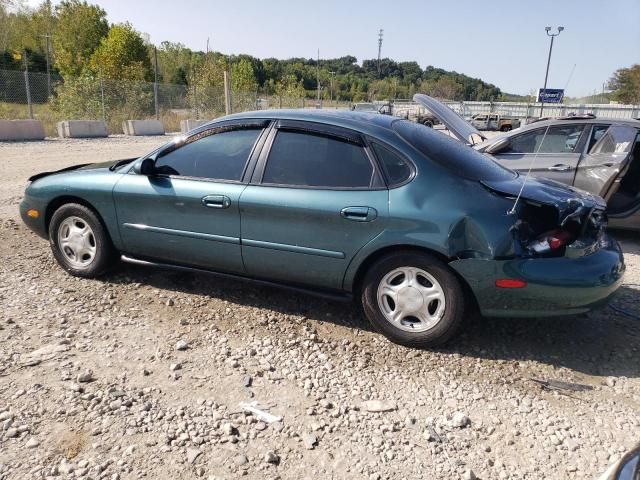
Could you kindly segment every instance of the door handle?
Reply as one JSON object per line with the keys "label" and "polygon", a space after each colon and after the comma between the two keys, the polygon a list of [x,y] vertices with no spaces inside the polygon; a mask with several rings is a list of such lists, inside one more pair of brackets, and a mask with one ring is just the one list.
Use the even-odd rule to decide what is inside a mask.
{"label": "door handle", "polygon": [[548,167],[548,170],[555,171],[567,171],[571,170],[571,166],[563,164],[558,164]]}
{"label": "door handle", "polygon": [[374,208],[370,207],[357,207],[345,207],[340,211],[340,215],[344,218],[348,220],[356,221],[361,222],[368,222],[374,220],[377,216],[377,212]]}
{"label": "door handle", "polygon": [[208,195],[203,197],[201,201],[205,207],[222,209],[225,208],[229,208],[231,204],[231,201],[229,197],[222,195]]}

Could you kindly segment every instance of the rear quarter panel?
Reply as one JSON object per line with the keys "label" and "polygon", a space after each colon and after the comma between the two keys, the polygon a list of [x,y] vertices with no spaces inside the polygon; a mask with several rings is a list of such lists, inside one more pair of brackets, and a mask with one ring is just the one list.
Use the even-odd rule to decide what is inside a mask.
{"label": "rear quarter panel", "polygon": [[439,165],[424,161],[417,164],[417,175],[411,183],[389,190],[389,218],[385,230],[361,249],[351,263],[345,275],[344,288],[351,292],[360,268],[370,256],[385,248],[399,249],[409,247],[415,247],[429,250],[449,260],[461,257],[482,258],[491,258],[512,253],[513,243],[509,230],[517,217],[506,215],[513,201],[491,193],[478,182],[457,177]]}

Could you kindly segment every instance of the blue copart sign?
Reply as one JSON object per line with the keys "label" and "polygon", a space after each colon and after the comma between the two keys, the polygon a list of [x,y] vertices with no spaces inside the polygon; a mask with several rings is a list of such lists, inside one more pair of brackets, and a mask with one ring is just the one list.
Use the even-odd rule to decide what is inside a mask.
{"label": "blue copart sign", "polygon": [[564,89],[552,89],[546,88],[548,89],[538,89],[537,102],[552,103],[561,103],[563,99],[564,95]]}

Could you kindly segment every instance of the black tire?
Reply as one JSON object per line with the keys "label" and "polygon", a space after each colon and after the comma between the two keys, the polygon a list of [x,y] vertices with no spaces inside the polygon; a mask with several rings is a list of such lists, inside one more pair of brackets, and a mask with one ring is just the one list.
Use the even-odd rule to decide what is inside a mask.
{"label": "black tire", "polygon": [[[98,277],[114,266],[116,258],[116,251],[106,230],[95,212],[85,206],[73,203],[61,205],[54,213],[49,224],[49,241],[54,256],[59,265],[70,274],[78,277],[91,278]],[[73,222],[73,219],[80,219],[75,223],[80,226],[84,222],[90,229],[89,234],[83,236],[93,247],[95,251],[92,255],[86,254],[90,258],[77,261],[71,260],[73,249],[66,250],[60,244],[60,236],[64,235],[60,228],[66,229],[67,222]],[[81,261],[86,263],[80,265]]]}
{"label": "black tire", "polygon": [[[361,302],[365,314],[375,329],[394,342],[409,347],[432,347],[444,344],[457,332],[463,320],[465,308],[465,302],[463,286],[456,276],[444,262],[432,255],[405,251],[388,255],[379,260],[369,268],[364,278],[362,286]],[[392,272],[405,267],[417,268],[432,276],[439,284],[444,295],[443,311],[439,320],[430,328],[420,331],[407,331],[387,320],[378,300],[378,288],[382,280]],[[413,328],[410,320],[404,328]],[[431,308],[431,304],[425,308]]]}
{"label": "black tire", "polygon": [[510,126],[504,126],[499,129],[503,132],[508,132],[512,130],[512,127]]}
{"label": "black tire", "polygon": [[423,123],[424,126],[431,128],[433,128],[433,122],[430,120],[425,120]]}

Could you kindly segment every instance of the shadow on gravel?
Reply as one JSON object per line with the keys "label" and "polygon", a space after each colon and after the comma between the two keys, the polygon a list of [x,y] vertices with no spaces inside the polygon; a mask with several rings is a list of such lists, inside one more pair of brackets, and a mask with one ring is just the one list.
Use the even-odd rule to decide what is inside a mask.
{"label": "shadow on gravel", "polygon": [[[438,352],[445,355],[455,353],[472,358],[515,361],[531,360],[596,376],[625,376],[631,378],[640,377],[640,321],[607,308],[585,315],[556,318],[524,319],[491,319],[472,315],[465,324],[460,335]],[[257,286],[251,283],[224,279],[204,274],[180,272],[124,265],[105,279],[109,282],[123,284],[138,282],[159,289],[212,297],[247,306],[293,315],[304,316],[310,319],[367,331],[373,330],[354,303],[327,300],[276,288]],[[622,287],[613,304],[640,315],[640,296],[637,289]]]}

